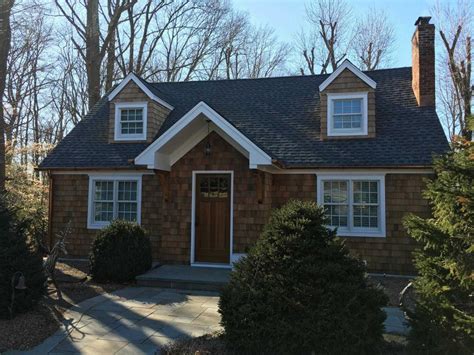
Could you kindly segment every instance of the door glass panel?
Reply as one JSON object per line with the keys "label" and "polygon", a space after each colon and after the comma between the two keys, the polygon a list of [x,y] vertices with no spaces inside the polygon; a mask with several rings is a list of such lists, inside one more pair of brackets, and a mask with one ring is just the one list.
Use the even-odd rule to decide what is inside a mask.
{"label": "door glass panel", "polygon": [[202,197],[209,197],[209,179],[204,177],[203,176],[200,180],[200,193]]}
{"label": "door glass panel", "polygon": [[218,197],[219,195],[219,178],[217,177],[211,177],[210,180],[210,188],[209,197]]}
{"label": "door glass panel", "polygon": [[219,197],[223,198],[227,198],[228,196],[228,179],[224,177],[223,177],[219,179]]}
{"label": "door glass panel", "polygon": [[202,176],[199,180],[199,192],[202,198],[227,198],[229,195],[229,181],[227,177],[219,176]]}

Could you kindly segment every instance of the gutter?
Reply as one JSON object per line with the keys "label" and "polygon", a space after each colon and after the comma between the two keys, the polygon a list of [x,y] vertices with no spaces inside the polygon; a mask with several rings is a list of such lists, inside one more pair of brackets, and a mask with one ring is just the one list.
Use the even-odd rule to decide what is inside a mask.
{"label": "gutter", "polygon": [[55,171],[89,171],[93,170],[108,171],[113,171],[134,170],[150,170],[143,166],[129,167],[89,167],[85,166],[87,167],[48,167],[44,168],[38,167],[33,170],[38,171],[46,171],[50,172]]}

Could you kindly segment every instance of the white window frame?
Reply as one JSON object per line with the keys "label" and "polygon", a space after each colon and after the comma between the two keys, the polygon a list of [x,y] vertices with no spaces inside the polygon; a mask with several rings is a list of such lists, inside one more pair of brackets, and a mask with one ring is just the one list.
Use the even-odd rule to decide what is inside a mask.
{"label": "white window frame", "polygon": [[88,229],[102,229],[111,223],[107,221],[100,221],[98,222],[94,220],[94,187],[96,181],[114,181],[113,209],[114,220],[118,214],[118,181],[133,181],[137,182],[137,224],[141,224],[141,215],[142,193],[142,175],[100,175],[89,175],[88,205],[87,226]]}
{"label": "white window frame", "polygon": [[[327,93],[327,136],[363,136],[368,134],[368,92],[355,92],[351,93]],[[361,110],[362,117],[361,120],[361,128],[333,128],[334,123],[333,102],[335,100],[340,100],[342,99],[362,99]]]}
{"label": "white window frame", "polygon": [[[348,181],[348,207],[349,211],[348,216],[348,228],[337,227],[337,235],[344,237],[373,237],[386,238],[386,215],[385,192],[385,174],[381,175],[357,174],[317,174],[317,203],[322,206],[324,205],[324,192],[323,185],[325,181],[337,180],[339,181],[343,180]],[[378,195],[378,228],[369,228],[353,227],[353,181],[378,181],[379,188]]]}
{"label": "white window frame", "polygon": [[[117,141],[129,141],[146,140],[147,134],[147,119],[148,115],[147,110],[148,102],[119,102],[115,104],[115,122],[114,139]],[[128,109],[137,109],[141,108],[143,111],[143,130],[142,134],[122,134],[121,129],[121,111]]]}

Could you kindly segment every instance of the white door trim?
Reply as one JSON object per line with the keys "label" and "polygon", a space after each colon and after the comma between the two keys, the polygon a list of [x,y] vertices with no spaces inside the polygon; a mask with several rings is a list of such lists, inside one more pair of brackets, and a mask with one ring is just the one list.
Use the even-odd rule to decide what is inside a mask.
{"label": "white door trim", "polygon": [[[234,170],[193,170],[192,175],[192,201],[191,212],[192,216],[191,221],[191,248],[190,254],[191,266],[231,267],[233,258],[233,219],[234,205],[233,201],[234,195]],[[231,183],[230,188],[230,247],[229,264],[200,263],[195,262],[195,217],[196,209],[195,211],[196,203],[196,174],[230,174]]]}

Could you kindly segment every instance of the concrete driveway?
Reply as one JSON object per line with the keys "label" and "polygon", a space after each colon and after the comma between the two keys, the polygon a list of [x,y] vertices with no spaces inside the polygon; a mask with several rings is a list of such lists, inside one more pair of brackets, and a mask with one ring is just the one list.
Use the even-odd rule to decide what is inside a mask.
{"label": "concrete driveway", "polygon": [[194,337],[220,330],[220,316],[217,311],[218,294],[204,291],[187,291],[142,287],[131,287],[109,294],[101,295],[83,302],[69,310],[64,315],[65,321],[60,330],[41,344],[28,352],[10,352],[10,354],[74,354],[158,354],[162,345],[183,337]]}

